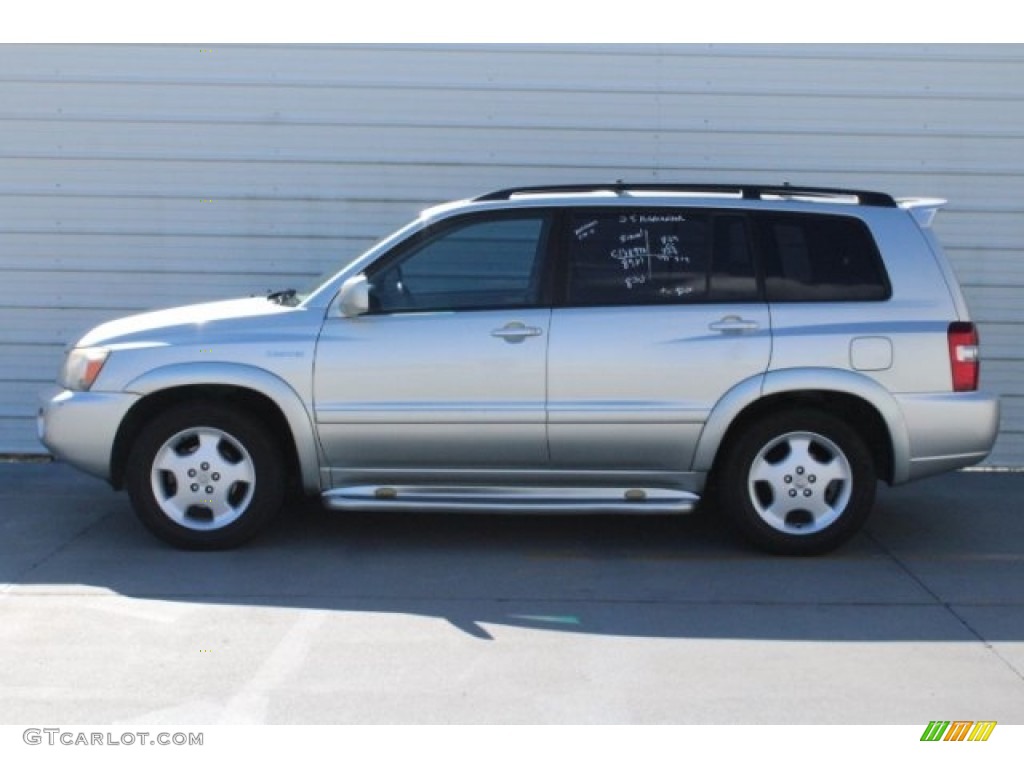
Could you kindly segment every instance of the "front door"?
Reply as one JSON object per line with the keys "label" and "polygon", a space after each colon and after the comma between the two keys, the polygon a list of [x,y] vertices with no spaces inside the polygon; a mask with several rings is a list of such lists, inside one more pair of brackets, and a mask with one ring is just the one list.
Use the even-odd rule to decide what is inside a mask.
{"label": "front door", "polygon": [[546,362],[551,310],[543,305],[544,256],[550,223],[546,213],[496,214],[466,216],[421,232],[366,270],[371,292],[371,311],[350,319],[331,312],[318,341],[314,387],[316,419],[324,451],[338,485],[380,470],[390,483],[438,472],[546,468],[548,461],[545,418]]}

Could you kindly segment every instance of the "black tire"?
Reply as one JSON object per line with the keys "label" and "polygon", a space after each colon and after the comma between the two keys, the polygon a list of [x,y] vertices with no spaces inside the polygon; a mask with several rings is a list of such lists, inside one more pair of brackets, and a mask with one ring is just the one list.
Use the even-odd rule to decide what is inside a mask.
{"label": "black tire", "polygon": [[158,415],[143,427],[133,447],[126,469],[126,486],[137,516],[149,530],[164,541],[182,549],[222,549],[238,546],[263,530],[283,505],[286,484],[282,454],[266,427],[246,412],[226,406],[198,402],[179,405]]}
{"label": "black tire", "polygon": [[787,411],[765,416],[744,429],[727,447],[719,463],[717,495],[722,508],[743,537],[759,549],[778,555],[815,555],[833,551],[861,529],[873,507],[877,480],[873,459],[862,438],[849,424],[827,413],[809,409]]}

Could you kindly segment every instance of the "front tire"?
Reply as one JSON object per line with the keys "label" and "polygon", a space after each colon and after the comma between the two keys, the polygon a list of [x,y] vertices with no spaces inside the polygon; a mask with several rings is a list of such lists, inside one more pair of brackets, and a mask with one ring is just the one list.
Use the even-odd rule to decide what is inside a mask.
{"label": "front tire", "polygon": [[849,424],[827,413],[810,410],[794,410],[763,417],[748,427],[730,444],[722,458],[719,495],[725,511],[741,534],[756,547],[771,553],[789,555],[815,555],[829,552],[847,541],[862,528],[873,506],[877,479],[873,460],[862,438]]}
{"label": "front tire", "polygon": [[267,429],[249,414],[231,407],[202,403],[186,403],[158,415],[144,427],[136,440],[127,466],[126,484],[136,515],[149,530],[164,541],[183,549],[221,549],[237,546],[259,533],[282,507],[285,491],[282,454]]}

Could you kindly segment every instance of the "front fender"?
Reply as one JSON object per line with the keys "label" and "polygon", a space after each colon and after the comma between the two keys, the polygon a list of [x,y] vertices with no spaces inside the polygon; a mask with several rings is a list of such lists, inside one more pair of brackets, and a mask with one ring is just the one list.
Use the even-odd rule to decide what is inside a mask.
{"label": "front fender", "polygon": [[320,492],[320,464],[316,434],[311,415],[299,394],[284,379],[262,368],[237,363],[215,362],[197,362],[172,364],[151,370],[132,380],[124,387],[125,391],[145,396],[177,388],[203,386],[232,386],[252,391],[267,397],[278,407],[289,427],[296,449],[303,486],[309,492]]}
{"label": "front fender", "polygon": [[808,392],[836,392],[860,398],[878,412],[886,426],[891,441],[893,457],[893,485],[910,479],[910,464],[911,450],[908,430],[902,411],[893,395],[875,380],[857,372],[827,368],[795,368],[770,372],[741,382],[724,395],[712,410],[702,432],[695,455],[693,467],[695,471],[711,471],[715,458],[729,428],[746,409],[765,398]]}

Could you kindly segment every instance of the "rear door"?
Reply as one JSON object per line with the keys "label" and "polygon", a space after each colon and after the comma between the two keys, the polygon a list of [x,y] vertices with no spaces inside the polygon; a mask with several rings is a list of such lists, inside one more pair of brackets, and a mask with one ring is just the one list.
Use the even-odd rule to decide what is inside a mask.
{"label": "rear door", "polygon": [[769,307],[761,300],[747,221],[743,214],[702,210],[632,208],[576,210],[570,214],[562,244],[566,260],[564,297],[552,314],[548,372],[548,435],[553,469],[587,470],[688,471],[701,430],[714,404],[737,383],[764,374],[772,352]]}

